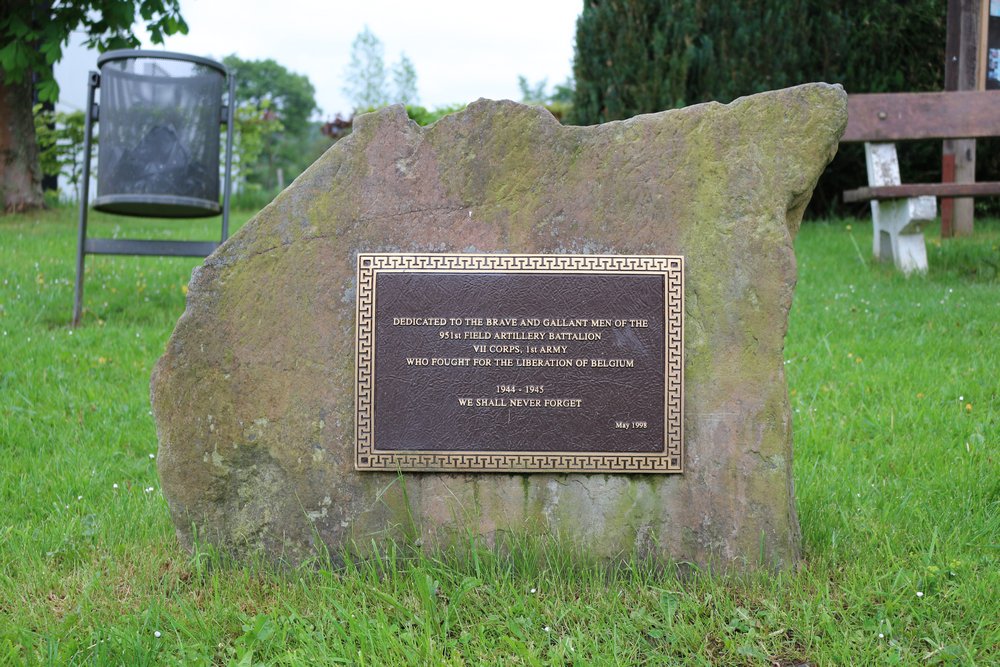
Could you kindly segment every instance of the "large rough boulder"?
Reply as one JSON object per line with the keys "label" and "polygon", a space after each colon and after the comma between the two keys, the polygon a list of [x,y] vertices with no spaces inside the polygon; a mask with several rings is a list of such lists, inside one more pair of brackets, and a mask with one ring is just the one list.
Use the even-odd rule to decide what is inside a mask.
{"label": "large rough boulder", "polygon": [[[152,401],[161,445],[157,465],[180,541],[190,546],[193,534],[239,556],[261,550],[273,559],[301,560],[323,541],[334,554],[353,545],[417,538],[434,545],[478,534],[488,541],[506,533],[553,534],[600,558],[640,553],[703,564],[787,567],[799,558],[799,536],[793,496],[791,421],[783,368],[783,342],[796,274],[792,242],[815,183],[834,154],[846,121],[846,96],[839,86],[812,84],[743,98],[726,105],[712,103],[590,127],[563,127],[543,109],[483,99],[425,129],[413,124],[398,105],[358,118],[352,135],[337,144],[194,272],[186,308],[152,377]],[[678,475],[359,473],[353,469],[356,254],[379,251],[517,253],[684,254],[686,258],[685,471]]]}

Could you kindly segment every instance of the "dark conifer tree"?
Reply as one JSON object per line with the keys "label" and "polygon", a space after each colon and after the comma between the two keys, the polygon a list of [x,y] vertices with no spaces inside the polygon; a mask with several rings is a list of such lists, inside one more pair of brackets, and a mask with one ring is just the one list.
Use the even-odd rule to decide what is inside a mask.
{"label": "dark conifer tree", "polygon": [[[585,0],[577,24],[574,72],[576,87],[570,123],[587,125],[714,100],[727,102],[744,95],[814,81],[841,83],[849,93],[942,90],[947,0],[725,0]],[[859,146],[845,146],[814,196],[813,212],[829,213],[841,190],[863,183],[864,163]],[[910,180],[932,180],[940,170],[940,145],[902,146],[901,157]],[[1000,162],[981,147],[980,178],[992,177]]]}

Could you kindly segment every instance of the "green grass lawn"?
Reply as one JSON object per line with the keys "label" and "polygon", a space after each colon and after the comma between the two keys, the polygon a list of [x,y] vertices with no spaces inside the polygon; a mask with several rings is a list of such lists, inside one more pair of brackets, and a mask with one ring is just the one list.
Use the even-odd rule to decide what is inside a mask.
{"label": "green grass lawn", "polygon": [[[980,664],[1000,664],[1000,251],[1000,222],[979,221],[975,238],[929,243],[930,274],[907,279],[870,261],[870,225],[860,221],[804,224],[797,242],[800,274],[787,342],[786,366],[794,415],[795,479],[806,560],[798,572],[727,577],[701,571],[682,578],[639,561],[611,571],[573,563],[572,555],[552,544],[519,542],[505,558],[483,550],[422,556],[406,549],[338,570],[321,561],[280,573],[260,563],[239,567],[205,549],[192,556],[178,547],[155,471],[156,437],[148,400],[149,374],[184,306],[185,286],[196,259],[89,257],[84,324],[70,330],[76,210],[61,209],[0,220],[0,664],[484,664]],[[219,222],[141,222],[92,215],[93,235],[212,239]]]}

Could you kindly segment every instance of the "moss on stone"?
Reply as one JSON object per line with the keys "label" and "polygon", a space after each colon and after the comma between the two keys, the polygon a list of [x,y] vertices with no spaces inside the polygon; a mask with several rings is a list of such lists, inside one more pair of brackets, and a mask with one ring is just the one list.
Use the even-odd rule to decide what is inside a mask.
{"label": "moss on stone", "polygon": [[[507,102],[480,101],[426,129],[413,125],[399,108],[359,117],[353,130],[207,261],[192,281],[187,309],[153,377],[154,408],[161,444],[162,487],[183,540],[190,545],[192,525],[238,555],[259,548],[276,558],[305,557],[319,537],[332,552],[393,541],[496,539],[498,535],[538,532],[608,559],[644,549],[665,558],[701,563],[757,564],[762,546],[766,565],[791,566],[799,554],[791,484],[790,417],[782,370],[782,346],[795,273],[791,244],[807,196],[837,144],[846,119],[844,94],[834,87],[814,85],[586,128],[562,127],[543,112]],[[354,471],[354,263],[358,251],[460,251],[469,247],[484,252],[682,254],[686,257],[685,472],[679,476],[533,474],[527,475],[360,474]]]}

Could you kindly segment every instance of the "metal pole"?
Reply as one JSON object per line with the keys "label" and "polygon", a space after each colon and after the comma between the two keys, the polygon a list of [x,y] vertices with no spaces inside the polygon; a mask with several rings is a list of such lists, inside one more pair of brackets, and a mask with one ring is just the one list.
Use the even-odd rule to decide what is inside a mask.
{"label": "metal pole", "polygon": [[91,72],[89,76],[85,122],[84,149],[79,215],[78,234],[78,242],[76,262],[76,275],[74,287],[74,301],[72,321],[72,327],[78,327],[82,314],[82,308],[84,273],[85,247],[86,243],[90,172],[91,147],[93,123],[97,118],[98,111],[94,101],[96,88],[100,85],[100,76],[98,72]]}
{"label": "metal pole", "polygon": [[225,242],[228,237],[231,193],[231,180],[235,111],[236,102],[235,97],[235,76],[230,69],[228,73],[229,85],[227,107],[227,131],[225,157],[224,188],[222,231],[221,242]]}

